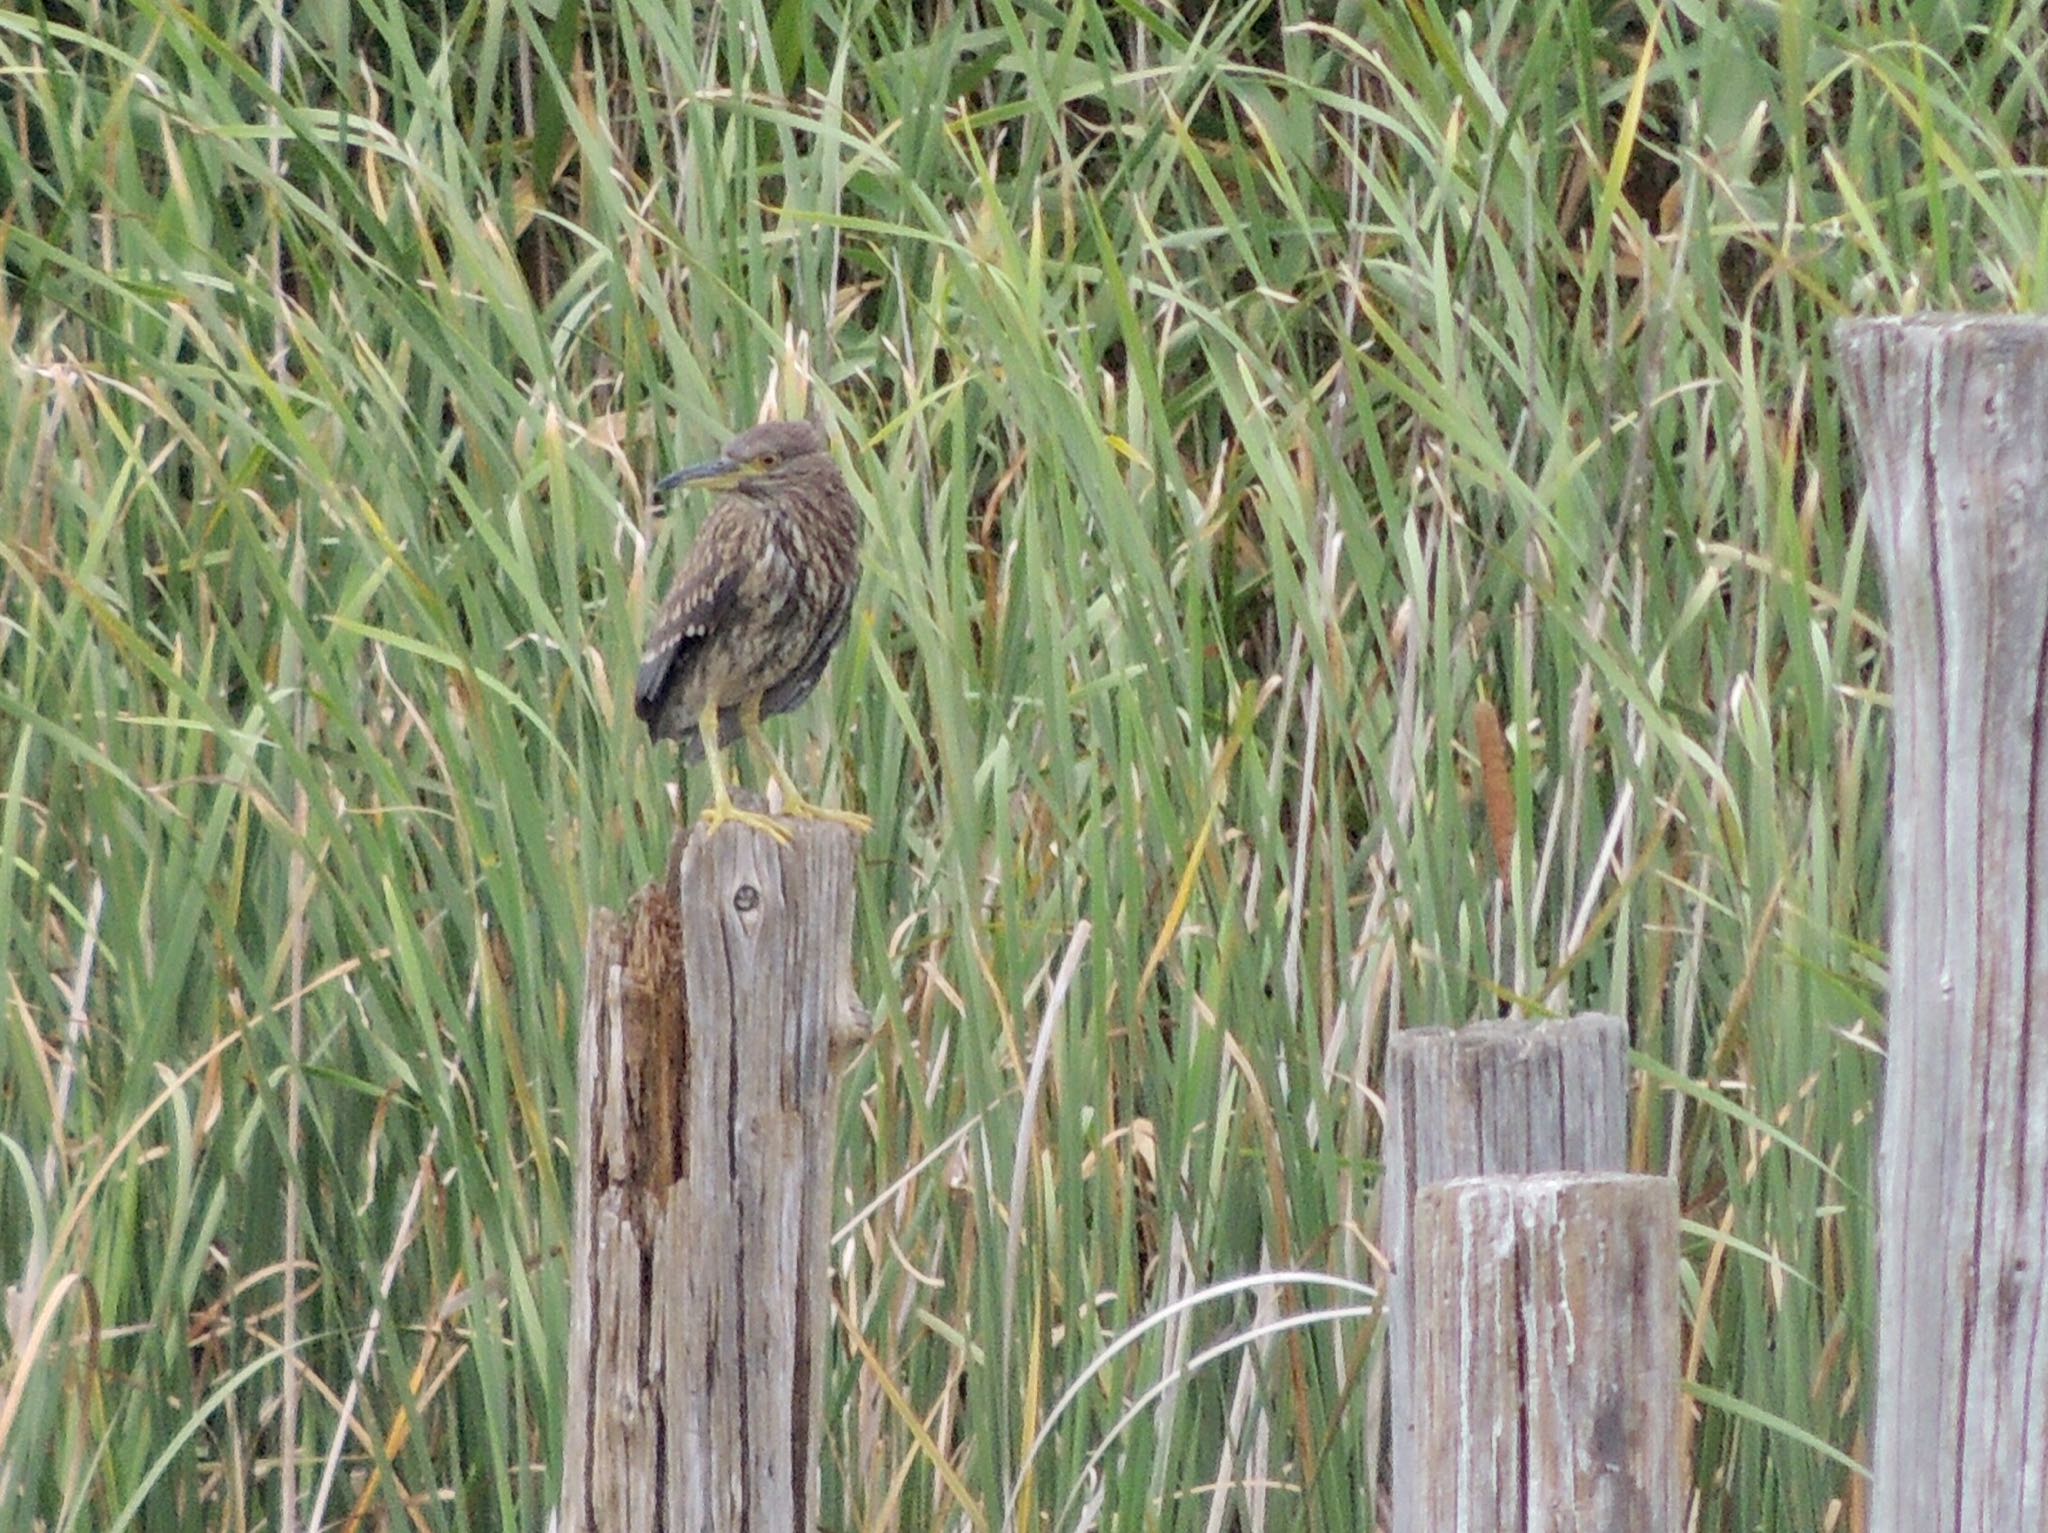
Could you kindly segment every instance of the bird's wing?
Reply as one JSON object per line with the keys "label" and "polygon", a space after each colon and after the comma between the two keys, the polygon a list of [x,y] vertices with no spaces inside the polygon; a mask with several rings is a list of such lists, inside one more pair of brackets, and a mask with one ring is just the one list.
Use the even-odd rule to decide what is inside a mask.
{"label": "bird's wing", "polygon": [[752,518],[732,513],[729,501],[717,507],[701,528],[668,595],[646,645],[636,685],[635,712],[645,722],[656,718],[680,657],[713,631],[727,615],[744,579],[755,538],[750,537]]}

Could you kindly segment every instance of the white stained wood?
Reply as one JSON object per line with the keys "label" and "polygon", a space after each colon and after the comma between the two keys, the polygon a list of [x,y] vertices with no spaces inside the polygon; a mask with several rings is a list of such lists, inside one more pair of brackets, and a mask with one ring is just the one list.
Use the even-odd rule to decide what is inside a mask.
{"label": "white stained wood", "polygon": [[1879,1292],[1870,1515],[1872,1533],[2007,1533],[2048,1528],[2048,925],[2048,751],[2043,750],[2044,647],[2048,647],[2048,321],[2033,318],[1932,316],[1844,323],[1837,332],[1847,399],[1867,483],[1864,504],[1888,589],[1894,701],[1891,993],[1879,1178]]}
{"label": "white stained wood", "polygon": [[745,828],[690,834],[676,889],[644,889],[625,920],[598,911],[589,934],[580,1071],[568,1406],[559,1533],[766,1533],[815,1527],[826,1318],[833,1114],[832,1052],[854,1020],[848,979],[854,838],[838,826],[788,820],[789,848]]}
{"label": "white stained wood", "polygon": [[1422,1189],[1414,1210],[1412,1257],[1420,1305],[1416,1316],[1413,1407],[1417,1428],[1411,1525],[1441,1533],[1677,1533],[1680,1428],[1676,1185],[1662,1177],[1565,1173],[1452,1180]]}

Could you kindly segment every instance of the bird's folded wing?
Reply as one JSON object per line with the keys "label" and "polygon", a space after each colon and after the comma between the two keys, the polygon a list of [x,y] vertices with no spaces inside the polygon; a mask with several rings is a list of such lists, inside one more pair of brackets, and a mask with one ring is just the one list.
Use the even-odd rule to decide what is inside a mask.
{"label": "bird's folded wing", "polygon": [[701,529],[663,606],[644,651],[636,685],[635,712],[643,721],[656,717],[681,657],[715,630],[730,611],[758,539],[748,536],[746,524],[714,514]]}

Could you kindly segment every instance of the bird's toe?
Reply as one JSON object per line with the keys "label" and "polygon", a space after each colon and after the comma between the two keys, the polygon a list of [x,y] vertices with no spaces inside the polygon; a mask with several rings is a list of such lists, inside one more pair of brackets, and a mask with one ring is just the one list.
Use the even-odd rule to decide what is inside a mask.
{"label": "bird's toe", "polygon": [[770,837],[779,844],[786,846],[790,844],[789,832],[773,817],[765,814],[739,808],[729,802],[721,804],[715,802],[701,813],[700,821],[704,826],[707,834],[714,833],[726,825],[735,824],[756,830]]}

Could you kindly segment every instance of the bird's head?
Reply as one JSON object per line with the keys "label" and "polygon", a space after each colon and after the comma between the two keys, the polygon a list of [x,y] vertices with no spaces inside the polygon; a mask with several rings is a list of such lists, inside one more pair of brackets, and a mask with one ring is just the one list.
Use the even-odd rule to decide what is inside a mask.
{"label": "bird's head", "polygon": [[784,479],[815,472],[821,459],[827,464],[831,462],[823,432],[806,420],[766,422],[739,433],[728,442],[718,458],[674,471],[654,484],[654,493],[658,496],[685,486],[762,493]]}

